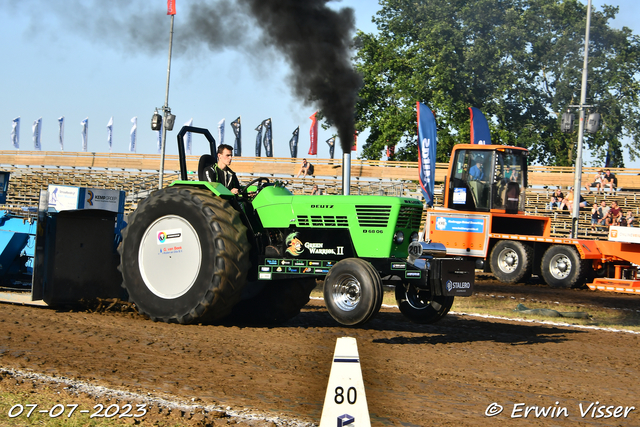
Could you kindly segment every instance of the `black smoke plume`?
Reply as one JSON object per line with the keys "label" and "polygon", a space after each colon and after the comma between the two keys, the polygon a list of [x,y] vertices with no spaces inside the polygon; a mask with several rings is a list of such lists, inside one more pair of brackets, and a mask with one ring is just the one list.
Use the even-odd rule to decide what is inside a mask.
{"label": "black smoke plume", "polygon": [[263,30],[268,42],[284,53],[293,71],[293,87],[296,95],[305,101],[316,101],[327,120],[337,128],[343,151],[350,152],[355,132],[354,114],[358,91],[361,85],[361,77],[355,72],[350,61],[350,52],[355,24],[353,8],[342,8],[339,12],[326,7],[327,0],[240,0],[240,3],[247,5]]}

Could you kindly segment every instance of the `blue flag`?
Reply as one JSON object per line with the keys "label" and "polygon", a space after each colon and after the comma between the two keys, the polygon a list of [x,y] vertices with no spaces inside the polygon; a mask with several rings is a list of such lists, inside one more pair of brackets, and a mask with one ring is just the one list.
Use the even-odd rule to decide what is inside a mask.
{"label": "blue flag", "polygon": [[437,133],[435,118],[431,110],[424,104],[417,102],[418,137],[419,173],[420,185],[427,205],[432,208],[434,201],[434,191]]}
{"label": "blue flag", "polygon": [[289,142],[289,145],[292,159],[293,158],[297,158],[298,143],[299,135],[299,125],[293,132],[292,136]]}
{"label": "blue flag", "polygon": [[254,129],[258,132],[256,136],[255,157],[261,157],[261,153],[262,133],[263,123],[261,123]]}
{"label": "blue flag", "polygon": [[265,128],[265,132],[263,142],[265,149],[266,157],[273,157],[272,148],[272,122],[271,118],[262,121]]}
{"label": "blue flag", "polygon": [[235,137],[234,146],[234,156],[241,156],[241,117],[238,117],[237,119],[231,122],[231,125],[234,132]]}
{"label": "blue flag", "polygon": [[334,159],[335,142],[336,138],[337,137],[333,136],[326,141],[329,146],[330,156],[331,159]]}
{"label": "blue flag", "polygon": [[491,144],[491,140],[489,127],[486,119],[482,112],[478,109],[474,107],[469,107],[471,118],[471,143],[474,144],[486,145]]}

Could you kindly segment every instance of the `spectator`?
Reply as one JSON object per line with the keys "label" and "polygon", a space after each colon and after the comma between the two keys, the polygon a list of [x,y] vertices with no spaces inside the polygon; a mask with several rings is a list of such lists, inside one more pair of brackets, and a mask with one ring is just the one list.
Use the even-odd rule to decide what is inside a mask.
{"label": "spectator", "polygon": [[301,174],[303,174],[303,178],[307,176],[308,175],[313,175],[314,169],[313,165],[310,163],[305,159],[303,159],[301,167],[299,171],[296,176],[297,179]]}
{"label": "spectator", "polygon": [[609,211],[610,218],[607,225],[615,225],[613,226],[619,225],[621,217],[622,217],[622,212],[616,201],[612,201]]}
{"label": "spectator", "polygon": [[[604,172],[601,168],[594,176],[593,181],[590,185],[589,183],[589,188],[594,187],[596,188],[596,194],[600,194],[601,189],[604,194],[604,186],[602,185],[602,181],[604,173]],[[589,191],[589,195],[593,192]]]}
{"label": "spectator", "polygon": [[512,182],[518,182],[518,178],[519,178],[517,170],[516,171],[515,167],[511,166],[507,171],[505,174],[505,179]]}
{"label": "spectator", "polygon": [[597,225],[598,225],[601,218],[600,219],[600,214],[599,212],[597,203],[594,203],[591,210],[591,230],[595,232]]}
{"label": "spectator", "polygon": [[553,209],[559,206],[562,202],[564,198],[564,196],[560,188],[557,188],[551,197],[548,209]]}
{"label": "spectator", "polygon": [[617,188],[617,179],[613,173],[611,173],[609,169],[606,169],[602,179],[602,189],[604,194],[604,192],[605,186],[609,186],[610,192],[614,195]]}
{"label": "spectator", "polygon": [[[573,206],[574,195],[574,191],[571,187],[568,194],[563,200],[560,204],[558,208],[560,210],[567,208],[568,210],[572,210]],[[587,207],[587,203],[585,199],[580,194],[580,198],[579,207],[582,208]]]}
{"label": "spectator", "polygon": [[598,209],[599,215],[599,223],[602,225],[606,225],[606,218],[609,212],[609,207],[607,206],[605,201],[604,200],[600,202],[602,203]]}
{"label": "spectator", "polygon": [[311,195],[320,195],[323,193],[319,189],[317,184],[314,184],[312,190]]}
{"label": "spectator", "polygon": [[631,210],[629,210],[626,212],[626,216],[624,217],[626,224],[627,227],[632,227],[633,225],[634,218],[633,214]]}

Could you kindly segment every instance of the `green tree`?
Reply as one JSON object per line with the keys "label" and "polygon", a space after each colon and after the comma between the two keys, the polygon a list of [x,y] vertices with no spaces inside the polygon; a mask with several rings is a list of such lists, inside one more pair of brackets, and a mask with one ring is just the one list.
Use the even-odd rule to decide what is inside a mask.
{"label": "green tree", "polygon": [[[356,65],[365,78],[356,113],[358,129],[371,129],[361,156],[379,160],[386,145],[397,145],[396,159],[416,160],[416,101],[424,102],[434,110],[438,127],[438,161],[447,161],[453,144],[470,141],[468,106],[478,107],[489,120],[493,143],[523,146],[530,148],[532,160],[550,165],[573,165],[577,135],[560,133],[560,116],[568,107],[579,103],[587,6],[575,0],[380,0],[381,9],[374,19],[379,31],[375,34],[358,33]],[[606,6],[601,11],[592,12],[589,72],[588,104],[598,105],[591,110],[602,114],[604,128],[596,134],[585,134],[585,144],[595,157],[603,160],[610,146],[615,166],[622,166],[622,137],[631,137],[629,148],[632,159],[639,154],[640,140],[638,97],[640,93],[640,40],[626,27],[619,31],[608,26],[618,9]]]}

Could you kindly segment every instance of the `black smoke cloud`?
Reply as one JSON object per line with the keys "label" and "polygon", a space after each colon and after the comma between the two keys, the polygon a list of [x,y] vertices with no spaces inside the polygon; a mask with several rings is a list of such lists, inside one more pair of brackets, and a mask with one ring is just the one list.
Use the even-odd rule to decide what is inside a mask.
{"label": "black smoke cloud", "polygon": [[350,152],[355,131],[354,110],[358,91],[361,85],[361,78],[354,70],[350,61],[350,54],[355,21],[353,10],[347,7],[335,12],[326,6],[327,0],[238,0],[247,6],[262,28],[268,42],[284,53],[293,71],[293,87],[296,95],[303,100],[317,102],[328,121],[337,127],[343,151]]}
{"label": "black smoke cloud", "polygon": [[[291,82],[294,94],[305,104],[317,104],[327,121],[337,128],[343,150],[350,152],[355,131],[354,111],[361,78],[354,70],[350,61],[355,21],[353,9],[345,7],[335,11],[327,6],[328,0],[203,0],[199,1],[178,1],[173,54],[178,57],[203,55],[204,47],[211,51],[236,50],[244,53],[252,60],[273,60],[273,48],[284,55],[292,70]],[[58,27],[77,32],[109,46],[131,52],[145,52],[152,55],[166,54],[168,25],[165,2],[150,2],[146,0],[67,0],[60,2],[46,0],[0,0],[0,5],[10,12],[29,14],[31,21],[29,31],[42,32],[53,20],[58,21]]]}

